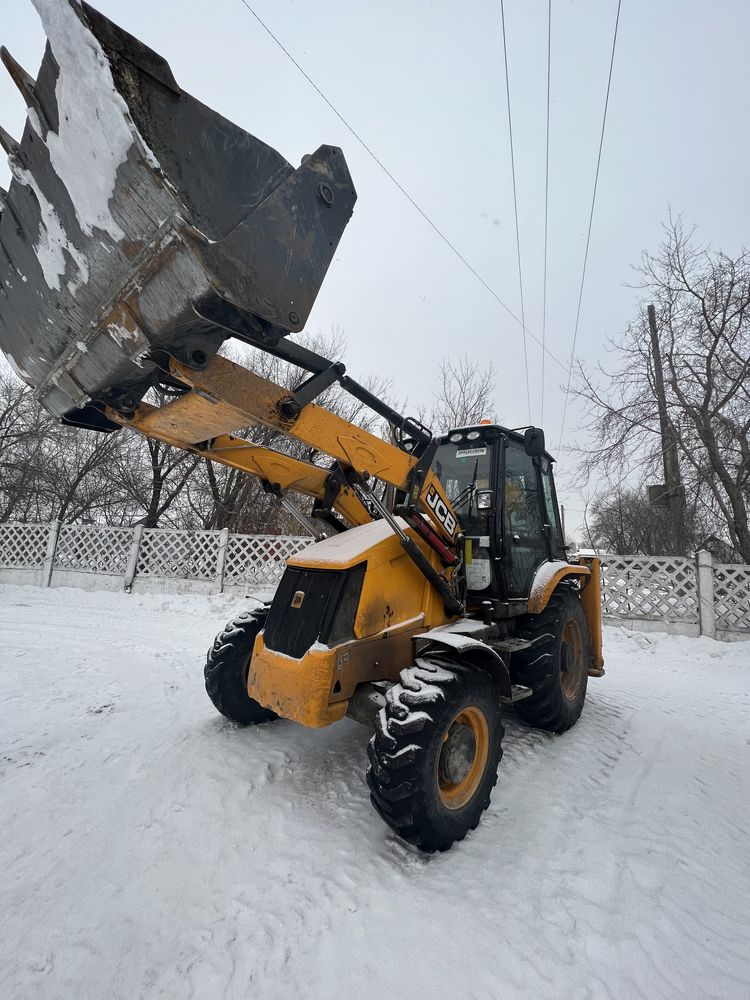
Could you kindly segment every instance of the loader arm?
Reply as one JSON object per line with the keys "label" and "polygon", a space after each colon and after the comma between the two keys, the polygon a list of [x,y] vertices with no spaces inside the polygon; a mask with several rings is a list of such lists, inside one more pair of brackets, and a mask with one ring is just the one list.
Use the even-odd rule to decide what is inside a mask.
{"label": "loader arm", "polygon": [[[373,519],[362,499],[371,497],[369,478],[377,479],[407,494],[407,515],[425,515],[431,526],[420,525],[424,539],[439,551],[449,569],[459,561],[456,552],[462,528],[438,478],[428,467],[426,462],[310,401],[291,417],[284,407],[295,397],[290,391],[223,357],[215,356],[203,370],[192,369],[172,357],[167,359],[169,377],[184,386],[185,393],[159,407],[141,402],[130,415],[106,407],[107,419],[211,460],[240,469],[282,489],[291,489],[330,504],[352,524],[361,524]],[[274,429],[328,455],[337,462],[345,474],[332,483],[330,471],[239,439],[231,433],[252,424],[260,424]]]}
{"label": "loader arm", "polygon": [[[344,468],[353,471],[355,489],[372,477],[407,493],[413,507],[429,519],[438,537],[452,550],[460,534],[460,522],[438,478],[423,461],[313,402],[306,403],[294,416],[294,408],[287,405],[295,401],[295,394],[227,359],[217,356],[202,370],[196,370],[170,358],[170,374],[192,390],[161,409],[160,416],[153,419],[157,426],[170,425],[175,419],[200,441],[211,435],[205,432],[216,428],[225,433],[251,423],[262,423],[331,456]],[[192,418],[197,408],[202,417],[195,425]],[[206,403],[209,408],[210,420],[206,419]]]}
{"label": "loader arm", "polygon": [[372,516],[352,489],[331,471],[230,434],[222,434],[208,441],[192,443],[181,436],[177,427],[174,433],[157,431],[152,425],[154,415],[160,408],[147,403],[140,403],[131,419],[109,410],[108,417],[123,427],[127,427],[179,449],[188,451],[209,461],[242,471],[257,478],[269,487],[269,492],[278,493],[292,491],[317,500],[325,507],[335,510],[351,527],[372,521]]}

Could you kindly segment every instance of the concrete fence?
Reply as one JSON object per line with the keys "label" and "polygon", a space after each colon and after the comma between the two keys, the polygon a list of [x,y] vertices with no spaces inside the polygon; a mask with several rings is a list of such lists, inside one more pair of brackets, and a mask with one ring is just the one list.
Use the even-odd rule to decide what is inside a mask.
{"label": "concrete fence", "polygon": [[750,639],[750,565],[716,563],[709,551],[699,551],[694,560],[678,557],[602,556],[602,601],[605,620],[625,623],[640,631],[659,631],[692,636],[704,635],[723,640]]}
{"label": "concrete fence", "polygon": [[[279,581],[287,558],[311,544],[310,536],[243,535],[220,531],[186,531],[91,525],[62,525],[56,521],[49,524],[0,523],[0,583],[166,593],[192,593],[247,592],[273,589]],[[602,601],[605,620],[643,631],[663,631],[692,636],[705,635],[725,640],[750,638],[750,565],[715,563],[710,553],[702,551],[695,560],[676,557],[602,556]]]}
{"label": "concrete fence", "polygon": [[54,521],[49,524],[0,523],[0,583],[142,592],[215,594],[225,591],[273,590],[281,577],[287,558],[311,544],[311,537],[230,534],[227,530],[195,531],[90,525],[67,525]]}

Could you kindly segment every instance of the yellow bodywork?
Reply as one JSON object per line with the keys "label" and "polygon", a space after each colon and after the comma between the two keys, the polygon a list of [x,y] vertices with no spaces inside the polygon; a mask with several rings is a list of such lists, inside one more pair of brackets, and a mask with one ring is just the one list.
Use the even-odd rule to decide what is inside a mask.
{"label": "yellow bodywork", "polygon": [[[183,384],[185,393],[159,407],[141,402],[129,416],[108,408],[106,414],[112,421],[199,456],[257,476],[275,492],[291,490],[331,505],[352,528],[312,546],[289,561],[292,567],[343,571],[367,562],[352,640],[329,648],[317,643],[298,659],[266,647],[263,631],[257,637],[248,677],[248,694],[262,705],[308,727],[323,727],[341,718],[358,684],[373,680],[394,680],[413,659],[412,639],[420,633],[455,620],[445,610],[443,599],[402,547],[401,540],[385,520],[374,520],[362,498],[345,480],[349,469],[362,484],[372,477],[399,491],[408,491],[409,502],[421,511],[437,534],[451,547],[460,536],[460,523],[437,475],[429,468],[413,482],[417,458],[310,401],[294,419],[283,416],[290,391],[218,355],[202,371],[190,368],[170,357],[167,375]],[[599,677],[603,672],[598,562],[564,564],[539,588],[534,588],[526,610],[533,615],[543,611],[553,591],[566,576],[577,576],[583,584],[581,597],[591,636],[592,656],[589,673]],[[330,456],[338,464],[339,472],[251,443],[232,433],[254,423],[261,423]],[[445,569],[438,553],[402,521],[401,525],[439,575],[449,584],[454,569]],[[336,488],[331,491],[331,477],[337,478]]]}
{"label": "yellow bodywork", "polygon": [[[418,459],[312,402],[306,405],[295,420],[283,417],[283,406],[291,392],[218,355],[200,372],[169,358],[169,375],[184,384],[186,393],[159,407],[141,402],[129,416],[107,408],[106,415],[115,422],[209,460],[256,475],[275,490],[291,490],[330,504],[353,528],[314,545],[289,561],[291,566],[344,570],[364,561],[368,562],[354,627],[355,639],[331,649],[316,645],[298,660],[265,647],[263,632],[257,638],[248,678],[248,691],[255,700],[285,717],[311,727],[324,726],[341,718],[358,683],[374,679],[394,679],[412,659],[412,636],[453,619],[446,615],[442,598],[407,554],[388,523],[375,520],[353,488],[339,480],[337,492],[328,500],[331,470],[249,442],[231,432],[258,422],[319,450],[363,478],[374,477],[396,489],[409,492],[410,501],[421,509],[437,534],[450,544],[459,531],[459,522],[437,476],[428,469],[416,487],[409,479]],[[437,553],[402,522],[402,527],[437,572],[448,582],[454,570],[445,570]]]}
{"label": "yellow bodywork", "polygon": [[[599,559],[585,557],[578,564],[561,564],[554,574],[549,574],[542,587],[532,585],[532,591],[527,606],[527,613],[538,614],[545,609],[554,591],[566,577],[577,577],[581,584],[581,603],[586,619],[590,641],[591,657],[588,671],[589,676],[600,677],[604,675],[604,663],[602,649],[601,576],[601,564]],[[541,570],[550,564],[542,564]]]}
{"label": "yellow bodywork", "polygon": [[[225,434],[196,443],[186,440],[184,428],[166,426],[163,422],[158,423],[151,417],[161,413],[162,408],[141,402],[130,419],[110,409],[106,414],[115,422],[210,461],[243,471],[277,487],[282,491],[291,490],[300,494],[322,500],[326,494],[326,483],[330,475],[329,470],[230,434]],[[350,487],[344,484],[331,505],[350,525],[366,524],[373,519]],[[194,397],[197,406],[201,406],[200,397]]]}
{"label": "yellow bodywork", "polygon": [[[341,719],[357,684],[374,679],[394,680],[413,659],[412,639],[417,634],[453,620],[445,611],[441,598],[403,550],[398,538],[386,522],[378,521],[348,531],[311,546],[288,561],[290,566],[307,569],[346,570],[366,561],[367,566],[354,625],[354,640],[330,648],[317,644],[298,659],[265,647],[263,631],[257,637],[248,676],[248,692],[256,701],[286,718],[316,729]],[[407,529],[436,569],[441,569],[436,554],[419,540],[412,529]]]}
{"label": "yellow bodywork", "polygon": [[[527,605],[527,612],[531,614],[538,614],[546,608],[550,598],[557,587],[566,577],[573,576],[582,580],[590,576],[590,570],[587,566],[561,563],[556,572],[548,577],[543,587],[537,587],[536,581],[532,584],[531,593]],[[543,563],[537,571],[537,575],[551,564]]]}
{"label": "yellow bodywork", "polygon": [[589,676],[600,677],[604,675],[604,669],[602,625],[601,582],[601,563],[599,559],[587,557],[584,561],[590,571],[590,578],[588,584],[584,587],[581,597],[582,606],[586,617],[591,647],[591,660],[588,671]]}
{"label": "yellow bodywork", "polygon": [[[275,429],[330,456],[359,475],[374,477],[402,491],[410,488],[409,475],[417,464],[415,457],[313,402],[306,404],[296,419],[287,419],[282,414],[283,404],[290,399],[289,391],[226,359],[216,355],[203,371],[190,369],[171,358],[170,369],[172,374],[191,387],[192,391],[162,408],[148,420],[146,428],[137,428],[148,434],[180,432],[188,441],[197,442],[256,422]],[[411,495],[412,503],[420,505],[438,534],[451,544],[459,531],[459,521],[436,474],[428,469],[417,495]],[[437,497],[439,505],[423,502],[431,493]],[[436,509],[444,516],[436,516]]]}
{"label": "yellow bodywork", "polygon": [[[418,460],[403,450],[314,403],[308,403],[295,420],[282,417],[283,404],[290,399],[290,391],[218,355],[200,372],[169,358],[169,375],[182,381],[187,392],[159,407],[141,402],[129,417],[108,407],[105,412],[111,421],[199,456],[248,473],[281,490],[291,490],[324,502],[330,470],[249,442],[230,433],[253,424],[261,423],[328,455],[360,476],[374,477],[401,491],[410,490],[410,500],[429,518],[436,533],[451,545],[459,532],[460,523],[435,472],[428,470],[416,492],[409,480]],[[343,484],[331,505],[350,525],[361,525],[373,519],[349,485]]]}

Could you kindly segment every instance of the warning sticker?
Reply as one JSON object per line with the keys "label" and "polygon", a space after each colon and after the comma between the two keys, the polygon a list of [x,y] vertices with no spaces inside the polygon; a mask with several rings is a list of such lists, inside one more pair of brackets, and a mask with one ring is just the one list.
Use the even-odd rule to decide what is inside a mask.
{"label": "warning sticker", "polygon": [[486,455],[487,451],[487,447],[478,447],[476,448],[458,449],[455,456],[458,458],[463,458],[476,457]]}

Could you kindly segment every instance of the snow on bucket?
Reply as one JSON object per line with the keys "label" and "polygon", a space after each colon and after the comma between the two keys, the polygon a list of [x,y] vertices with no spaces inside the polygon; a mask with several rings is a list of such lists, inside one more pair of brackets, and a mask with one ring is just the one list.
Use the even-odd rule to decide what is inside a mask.
{"label": "snow on bucket", "polygon": [[20,142],[0,130],[13,175],[9,192],[0,191],[0,347],[49,412],[78,424],[114,429],[102,412],[104,404],[128,413],[159,375],[153,351],[165,352],[194,367],[203,367],[229,334],[271,342],[303,328],[357,198],[342,151],[323,145],[296,169],[278,152],[193,98],[179,87],[165,59],[90,7],[75,0],[33,0],[49,39],[36,81],[3,49],[2,58],[28,106],[28,119]]}

